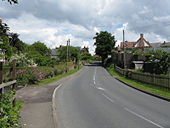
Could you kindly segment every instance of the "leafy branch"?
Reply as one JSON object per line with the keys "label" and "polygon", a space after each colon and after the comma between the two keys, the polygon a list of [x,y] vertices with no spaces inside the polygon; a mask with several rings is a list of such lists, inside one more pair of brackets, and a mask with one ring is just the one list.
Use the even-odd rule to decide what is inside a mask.
{"label": "leafy branch", "polygon": [[[14,4],[12,3],[17,4],[18,2],[18,0],[7,0],[10,4]],[[4,1],[6,0],[1,0]]]}

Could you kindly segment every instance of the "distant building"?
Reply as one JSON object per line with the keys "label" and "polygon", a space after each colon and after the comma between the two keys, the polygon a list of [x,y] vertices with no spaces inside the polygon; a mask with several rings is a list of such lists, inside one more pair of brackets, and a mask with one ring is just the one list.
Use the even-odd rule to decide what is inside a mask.
{"label": "distant building", "polygon": [[51,56],[50,54],[51,58],[57,58],[58,56],[58,49],[60,48],[54,48],[56,49],[51,49]]}
{"label": "distant building", "polygon": [[152,47],[150,43],[144,39],[144,38],[143,34],[140,34],[140,38],[135,42],[136,41],[131,42],[125,41],[126,42],[121,42],[120,45],[120,49],[121,51],[125,49],[127,50],[131,50],[135,48],[137,49],[141,49],[144,50],[144,48],[148,48]]}
{"label": "distant building", "polygon": [[120,45],[120,50],[129,49],[131,49],[135,47],[136,43],[137,42],[132,42],[124,41],[126,42],[121,42]]}
{"label": "distant building", "polygon": [[84,54],[90,53],[89,52],[89,48],[84,46],[85,47],[81,49],[81,53]]}
{"label": "distant building", "polygon": [[152,47],[149,42],[144,39],[144,35],[142,34],[140,34],[140,37],[137,41],[135,45],[135,48],[138,48],[144,50],[144,48],[148,48]]}
{"label": "distant building", "polygon": [[162,42],[154,43],[150,43],[151,47],[152,48],[145,48],[145,51],[156,50],[170,51],[170,42],[165,42],[165,40],[162,44]]}

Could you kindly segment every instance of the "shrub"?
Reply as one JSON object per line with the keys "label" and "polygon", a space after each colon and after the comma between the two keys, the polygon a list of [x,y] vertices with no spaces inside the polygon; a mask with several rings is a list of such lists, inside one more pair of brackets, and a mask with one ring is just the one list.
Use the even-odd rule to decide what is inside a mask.
{"label": "shrub", "polygon": [[151,57],[150,55],[149,62],[153,65],[152,72],[150,73],[161,74],[166,74],[168,70],[168,69],[170,66],[170,53],[164,51],[158,50],[154,52],[153,53]]}
{"label": "shrub", "polygon": [[21,128],[19,124],[18,123],[19,117],[20,119],[19,115],[19,111],[20,107],[21,106],[13,107],[11,99],[13,99],[14,95],[13,96],[13,92],[11,92],[7,94],[1,94],[0,97],[1,97],[0,100],[0,128]]}
{"label": "shrub", "polygon": [[24,70],[21,69],[17,71],[16,74],[17,84],[18,86],[22,86],[27,85],[29,80],[28,81],[29,75],[27,73],[27,72],[28,71]]}

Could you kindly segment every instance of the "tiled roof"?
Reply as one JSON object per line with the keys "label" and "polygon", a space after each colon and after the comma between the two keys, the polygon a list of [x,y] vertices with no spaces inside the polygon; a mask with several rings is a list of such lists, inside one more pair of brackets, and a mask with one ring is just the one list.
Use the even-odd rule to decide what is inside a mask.
{"label": "tiled roof", "polygon": [[136,43],[137,42],[132,42],[124,41],[126,42],[122,42],[121,41],[120,46],[121,49],[126,48],[134,48],[134,47]]}
{"label": "tiled roof", "polygon": [[54,56],[58,56],[58,49],[51,49],[51,55]]}

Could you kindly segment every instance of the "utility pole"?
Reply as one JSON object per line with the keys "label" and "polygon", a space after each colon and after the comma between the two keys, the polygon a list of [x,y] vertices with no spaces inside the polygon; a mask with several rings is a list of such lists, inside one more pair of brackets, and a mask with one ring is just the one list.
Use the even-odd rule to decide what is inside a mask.
{"label": "utility pole", "polygon": [[69,54],[69,49],[70,43],[70,39],[68,39],[67,42],[67,49],[66,62],[66,73],[68,70],[68,66]]}
{"label": "utility pole", "polygon": [[125,58],[126,60],[125,55],[125,31],[123,29],[123,53],[124,65],[124,70],[126,67],[126,61]]}

